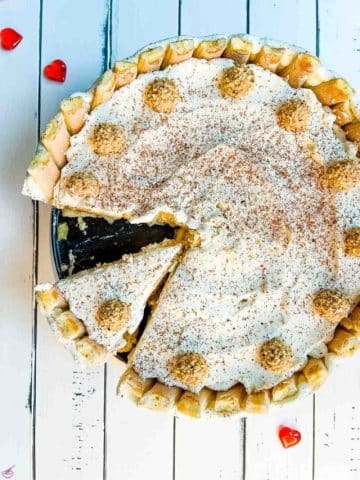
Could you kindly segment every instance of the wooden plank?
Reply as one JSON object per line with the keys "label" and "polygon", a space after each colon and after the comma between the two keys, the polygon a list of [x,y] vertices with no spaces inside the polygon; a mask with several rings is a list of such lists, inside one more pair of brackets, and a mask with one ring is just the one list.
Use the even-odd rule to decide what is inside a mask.
{"label": "wooden plank", "polygon": [[172,478],[173,464],[173,420],[171,416],[138,408],[127,399],[123,399],[115,396],[116,386],[123,370],[115,360],[107,365],[107,380],[106,439],[106,480],[115,480],[121,478],[129,480],[142,480],[146,478],[160,480],[168,480]]}
{"label": "wooden plank", "polygon": [[[251,417],[247,418],[246,437],[246,479],[287,480],[312,480],[313,456],[313,396],[309,397],[291,405],[290,404],[266,416]],[[283,449],[278,438],[278,429],[282,425],[298,429],[303,434],[300,444],[290,449]]]}
{"label": "wooden plank", "polygon": [[[359,400],[360,394],[360,373],[359,354],[352,359],[346,359],[345,364],[341,366],[333,373],[325,386],[317,393],[316,406],[315,454],[315,478],[335,478],[340,477],[345,480],[357,480],[360,475],[360,436],[359,432],[360,418]],[[355,88],[360,89],[360,3],[352,0],[343,1],[337,0],[330,2],[319,0],[319,15],[320,27],[319,44],[320,56],[324,64],[350,80]]]}
{"label": "wooden plank", "polygon": [[243,428],[243,423],[241,419],[232,419],[224,421],[219,419],[197,421],[184,418],[178,418],[176,425],[176,438],[175,442],[176,448],[176,463],[175,478],[178,480],[185,480],[193,478],[203,478],[209,480],[216,480],[220,479],[233,480],[243,479]]}
{"label": "wooden plank", "polygon": [[315,53],[316,47],[316,0],[274,0],[270,2],[265,2],[262,0],[251,0],[250,5],[250,14],[249,19],[250,33],[262,37],[266,37],[277,40],[282,40],[305,48]]}
{"label": "wooden plank", "polygon": [[[167,480],[172,477],[173,463],[173,421],[172,417],[138,409],[126,400],[122,400],[115,396],[115,390],[120,374],[119,367],[116,361],[107,366],[106,439],[106,472],[107,480],[114,480],[121,477],[130,480],[139,480],[146,477],[161,480]],[[153,3],[149,2],[138,3],[123,1],[114,3],[112,31],[113,58],[123,58],[149,43],[160,39],[177,35],[178,29],[178,2],[173,0],[161,0],[156,2],[156,11]]]}
{"label": "wooden plank", "polygon": [[[38,329],[37,358],[37,399],[36,446],[37,480],[52,478],[58,480],[78,479],[97,480],[103,476],[103,444],[104,376],[102,367],[87,371],[80,370],[52,335],[44,319],[40,315]],[[71,4],[71,8],[68,0],[60,0],[56,2],[44,2],[43,16],[42,67],[56,58],[62,58],[66,63],[69,70],[65,84],[57,84],[41,78],[41,129],[58,109],[59,101],[74,91],[86,89],[102,71],[106,62],[104,56],[106,52],[106,31],[108,9],[107,0],[97,2],[89,8],[89,3],[85,0],[80,0]],[[49,208],[41,204],[39,219],[39,282],[52,281],[54,277],[52,269],[49,241]]]}
{"label": "wooden plank", "polygon": [[1,92],[0,105],[2,124],[0,131],[0,215],[2,226],[0,233],[0,269],[1,273],[0,306],[0,336],[1,340],[0,355],[0,423],[1,427],[0,448],[0,472],[13,466],[14,478],[32,479],[32,411],[31,396],[32,322],[33,318],[32,285],[33,236],[32,202],[20,194],[21,188],[29,158],[29,154],[35,147],[37,127],[37,96],[39,1],[18,0],[14,9],[13,2],[0,2],[0,28],[13,27],[23,35],[24,39],[16,49],[10,52],[0,51]]}
{"label": "wooden plank", "polygon": [[[180,417],[176,422],[175,451],[175,479],[180,480],[186,480],[192,478],[205,478],[209,480],[215,480],[222,478],[229,480],[243,478],[243,452],[244,424],[243,420],[217,421],[204,421],[196,422]],[[181,30],[182,34],[199,35],[210,35],[216,33],[233,33],[246,31],[246,24],[247,14],[245,1],[225,0],[220,4],[216,1],[201,0],[194,2],[183,0],[181,12]]]}
{"label": "wooden plank", "polygon": [[112,41],[112,57],[113,61],[124,58],[150,43],[177,35],[178,31],[178,0],[157,0],[156,2],[146,1],[137,2],[133,1],[119,0],[113,4]]}
{"label": "wooden plank", "polygon": [[319,0],[319,22],[320,28],[319,41],[320,57],[324,64],[329,68],[334,70],[352,82],[355,88],[360,89],[360,3],[356,0],[333,0],[329,2],[325,0]]}
{"label": "wooden plank", "polygon": [[181,32],[185,35],[194,35],[196,36],[216,34],[226,34],[242,32],[246,32],[247,13],[246,4],[246,0],[224,0],[220,2],[217,0],[198,0],[195,2],[191,0],[182,0],[181,17]]}
{"label": "wooden plank", "polygon": [[[313,400],[311,396],[299,403],[285,408],[266,417],[250,417],[247,421],[246,467],[246,478],[253,479],[266,479],[273,480],[278,479],[306,480],[312,478],[313,436]],[[255,35],[268,37],[299,45],[315,52],[316,48],[316,19],[315,2],[311,0],[275,0],[271,2],[263,2],[259,0],[252,0],[250,4],[250,15],[249,19],[250,33]],[[278,427],[283,424],[298,427],[303,437],[301,444],[290,450],[283,450],[277,438]],[[276,22],[270,19],[282,19]]]}
{"label": "wooden plank", "polygon": [[340,478],[344,480],[358,480],[360,476],[360,408],[359,402],[360,390],[360,376],[359,353],[354,358],[345,360],[346,363],[338,367],[331,375],[328,381],[319,391],[316,396],[315,439],[315,463],[314,467],[315,479],[330,478]]}

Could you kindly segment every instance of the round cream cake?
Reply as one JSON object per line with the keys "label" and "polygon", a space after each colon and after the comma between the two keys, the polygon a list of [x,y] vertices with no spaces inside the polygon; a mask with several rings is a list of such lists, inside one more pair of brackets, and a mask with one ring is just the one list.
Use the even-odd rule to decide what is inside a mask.
{"label": "round cream cake", "polygon": [[[256,412],[257,394],[265,394],[269,401],[282,401],[276,395],[276,386],[289,387],[294,397],[302,381],[315,389],[328,370],[323,360],[329,355],[349,354],[357,350],[360,317],[357,312],[360,290],[360,178],[355,113],[348,123],[342,123],[349,90],[344,93],[328,79],[316,59],[314,70],[301,80],[296,75],[307,53],[289,53],[290,47],[269,47],[258,41],[246,61],[231,49],[232,39],[195,41],[191,57],[160,70],[143,72],[108,95],[94,108],[90,105],[77,132],[64,110],[65,124],[72,134],[63,152],[65,158],[48,199],[55,207],[113,218],[125,218],[135,223],[169,223],[181,232],[173,243],[181,245],[161,267],[161,255],[148,283],[144,276],[140,302],[134,293],[125,305],[120,284],[127,281],[126,266],[121,265],[121,281],[115,282],[114,270],[84,273],[61,281],[56,286],[69,309],[84,325],[90,340],[96,342],[109,354],[114,354],[126,343],[124,333],[133,334],[141,322],[141,314],[156,285],[157,292],[145,330],[136,340],[128,361],[137,384],[147,385],[141,395],[156,388],[170,387],[174,402],[180,402],[184,392],[209,405],[223,399],[218,397],[234,387],[241,411],[252,398]],[[105,302],[118,301],[118,327],[109,326],[109,318],[99,324],[99,307]],[[30,171],[25,190],[36,197],[40,183]],[[222,47],[220,54],[200,55],[202,42]],[[94,90],[78,96],[82,105],[94,101],[101,85]],[[146,273],[146,265],[131,273],[132,278]],[[169,45],[165,45],[162,60],[169,58]],[[275,68],[272,62],[275,54],[281,57]],[[101,329],[111,330],[110,336],[101,333]],[[147,256],[134,260],[147,263]],[[90,303],[81,298],[85,291]],[[136,308],[136,317],[131,317],[132,308]],[[47,311],[54,324],[54,313]],[[158,249],[173,248],[159,244]],[[323,90],[327,82],[331,91]]]}

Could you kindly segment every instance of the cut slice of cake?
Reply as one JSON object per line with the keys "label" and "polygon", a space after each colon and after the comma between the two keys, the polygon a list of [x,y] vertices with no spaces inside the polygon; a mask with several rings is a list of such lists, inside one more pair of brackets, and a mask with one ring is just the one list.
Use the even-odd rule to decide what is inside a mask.
{"label": "cut slice of cake", "polygon": [[161,244],[148,246],[137,253],[124,256],[119,261],[86,271],[59,281],[55,285],[45,284],[36,286],[36,296],[41,309],[59,338],[71,348],[76,357],[81,358],[90,363],[97,363],[105,361],[107,355],[125,347],[129,338],[134,334],[144,316],[144,311],[148,300],[164,278],[173,268],[182,249],[181,245],[170,241],[166,241]]}

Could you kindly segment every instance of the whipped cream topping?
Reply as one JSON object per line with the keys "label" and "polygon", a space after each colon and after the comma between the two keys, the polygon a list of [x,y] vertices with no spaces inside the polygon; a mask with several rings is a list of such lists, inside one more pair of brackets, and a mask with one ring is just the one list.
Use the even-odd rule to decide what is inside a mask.
{"label": "whipped cream topping", "polygon": [[[112,352],[124,346],[126,342],[123,337],[125,332],[133,333],[143,318],[145,306],[148,299],[164,277],[171,269],[175,259],[182,249],[181,245],[165,246],[151,246],[134,255],[124,255],[120,261],[89,271],[85,271],[60,281],[55,285],[63,294],[73,314],[84,322],[89,337],[105,347],[108,351]],[[118,300],[130,306],[130,315],[127,327],[117,331],[111,331],[101,327],[96,320],[96,313],[99,306],[105,302],[114,299]]]}
{"label": "whipped cream topping", "polygon": [[[307,355],[325,351],[324,343],[330,340],[335,326],[312,312],[312,295],[323,288],[337,289],[354,298],[360,291],[360,259],[344,256],[342,246],[343,230],[360,224],[360,188],[335,195],[321,188],[320,176],[326,163],[356,156],[353,145],[342,137],[334,127],[334,116],[324,109],[310,90],[293,88],[275,74],[253,65],[255,84],[248,94],[237,100],[222,97],[218,87],[218,79],[224,69],[234,63],[226,59],[207,61],[193,59],[162,71],[140,76],[129,85],[115,92],[110,100],[93,110],[81,132],[72,138],[67,157],[69,162],[63,169],[55,193],[55,201],[60,206],[96,211],[101,214],[118,217],[130,212],[133,222],[151,222],[159,212],[172,212],[178,221],[198,230],[202,239],[201,247],[188,250],[171,279],[167,283],[134,355],[134,368],[144,377],[155,377],[170,385],[180,385],[169,377],[167,364],[172,356],[190,351],[201,354],[209,364],[209,374],[204,384],[219,391],[240,382],[250,391],[273,386],[306,363]],[[293,369],[281,375],[265,371],[256,361],[256,350],[260,344],[274,337],[281,337],[291,348],[295,361]],[[180,98],[172,114],[157,114],[144,105],[143,90],[152,79],[168,76],[178,84]],[[102,122],[110,122],[122,126],[128,147],[123,154],[98,157],[87,142],[95,125]],[[305,100],[311,114],[308,128],[302,133],[287,132],[278,126],[276,113],[281,104],[292,99]],[[100,194],[96,199],[80,200],[70,196],[64,187],[66,177],[77,171],[93,172],[100,183]]]}

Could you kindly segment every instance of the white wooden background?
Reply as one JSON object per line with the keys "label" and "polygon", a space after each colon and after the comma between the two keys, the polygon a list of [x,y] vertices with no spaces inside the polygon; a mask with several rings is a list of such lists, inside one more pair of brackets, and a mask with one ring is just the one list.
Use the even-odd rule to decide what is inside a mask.
{"label": "white wooden background", "polygon": [[[55,112],[61,99],[74,91],[86,88],[108,64],[129,54],[149,42],[181,33],[200,35],[215,33],[248,32],[292,42],[319,54],[326,65],[342,73],[360,88],[360,0],[0,0],[0,29],[11,25],[25,37],[23,41],[13,53],[0,50],[0,422],[0,472],[13,465],[14,480],[138,480],[146,478],[160,480],[236,480],[358,480],[360,476],[360,370],[359,357],[347,362],[317,395],[273,415],[229,422],[203,423],[171,418],[134,409],[113,395],[119,372],[113,365],[87,372],[79,371],[51,334],[47,325],[34,308],[32,293],[34,283],[53,279],[49,248],[49,208],[35,204],[20,195],[21,184],[40,131]],[[65,84],[51,83],[42,77],[43,66],[56,58],[62,58],[68,65],[68,75]],[[283,450],[276,436],[277,427],[283,423],[295,426],[302,432],[303,441],[293,449]]]}

